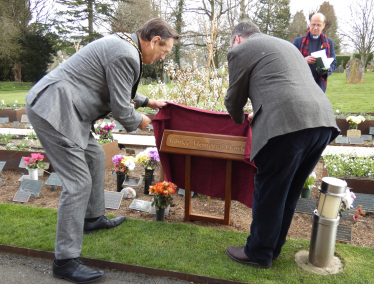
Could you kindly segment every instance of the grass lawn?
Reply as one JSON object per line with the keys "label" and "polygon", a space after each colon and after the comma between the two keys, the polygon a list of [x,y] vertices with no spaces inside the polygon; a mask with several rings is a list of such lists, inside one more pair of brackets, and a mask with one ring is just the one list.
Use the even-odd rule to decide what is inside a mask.
{"label": "grass lawn", "polygon": [[[273,268],[265,270],[239,264],[229,259],[225,254],[226,247],[230,245],[243,245],[247,237],[247,233],[205,227],[182,223],[177,224],[133,219],[128,219],[122,226],[109,230],[103,230],[91,235],[84,235],[82,256],[91,258],[161,269],[176,271],[250,283],[373,283],[374,259],[374,248],[352,246],[343,244],[336,244],[336,253],[342,260],[345,266],[342,272],[336,275],[322,276],[300,269],[293,258],[299,250],[309,250],[309,241],[301,239],[288,239],[280,256],[279,260],[273,262]],[[0,211],[2,215],[0,226],[0,243],[15,246],[49,251],[53,251],[54,247],[57,210],[12,204],[0,204]]]}

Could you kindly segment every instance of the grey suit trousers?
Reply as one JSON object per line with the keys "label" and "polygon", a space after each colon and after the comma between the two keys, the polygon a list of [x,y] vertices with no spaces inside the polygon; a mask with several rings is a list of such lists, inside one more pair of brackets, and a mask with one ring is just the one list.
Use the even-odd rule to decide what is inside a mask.
{"label": "grey suit trousers", "polygon": [[83,149],[57,131],[50,123],[39,116],[33,111],[31,105],[26,105],[27,116],[34,128],[36,134],[46,154],[62,182],[63,187],[59,202],[55,248],[55,255],[56,259],[62,259],[75,258],[80,256],[82,244],[84,223],[84,218],[92,218],[102,216],[105,212],[104,188],[105,168],[105,154],[102,148],[90,133],[87,149]]}

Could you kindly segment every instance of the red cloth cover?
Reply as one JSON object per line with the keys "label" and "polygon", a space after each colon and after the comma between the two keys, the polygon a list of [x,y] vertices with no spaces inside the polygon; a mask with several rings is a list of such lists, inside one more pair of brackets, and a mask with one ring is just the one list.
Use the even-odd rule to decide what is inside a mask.
{"label": "red cloth cover", "polygon": [[[210,111],[169,103],[166,107],[162,107],[152,122],[158,151],[161,145],[164,129],[204,133],[238,136],[246,136],[247,140],[245,152],[245,162],[233,161],[232,168],[232,200],[236,200],[244,204],[249,207],[252,207],[252,197],[254,189],[254,175],[257,171],[254,163],[249,162],[251,145],[251,129],[247,120],[242,124],[235,124],[228,114],[224,113]],[[191,156],[191,190],[204,195],[225,199],[226,164],[226,160],[220,159]],[[172,154],[160,152],[160,158],[165,174],[165,179],[174,183],[181,188],[185,188],[185,156],[178,154]]]}

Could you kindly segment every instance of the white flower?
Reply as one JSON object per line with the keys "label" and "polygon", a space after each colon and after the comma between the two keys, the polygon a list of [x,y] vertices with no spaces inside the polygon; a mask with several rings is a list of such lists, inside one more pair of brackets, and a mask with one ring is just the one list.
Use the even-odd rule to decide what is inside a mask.
{"label": "white flower", "polygon": [[339,114],[341,112],[339,110],[335,110],[337,111],[335,112]]}
{"label": "white flower", "polygon": [[349,209],[353,207],[353,203],[355,198],[356,198],[355,194],[353,192],[352,193],[348,187],[346,190],[346,195],[342,198],[342,202],[344,203],[346,209]]}
{"label": "white flower", "polygon": [[124,164],[125,164],[126,167],[131,171],[135,169],[135,162],[131,159],[127,159],[129,160],[126,160]]}
{"label": "white flower", "polygon": [[25,136],[24,140],[28,140],[30,138],[26,137]]}

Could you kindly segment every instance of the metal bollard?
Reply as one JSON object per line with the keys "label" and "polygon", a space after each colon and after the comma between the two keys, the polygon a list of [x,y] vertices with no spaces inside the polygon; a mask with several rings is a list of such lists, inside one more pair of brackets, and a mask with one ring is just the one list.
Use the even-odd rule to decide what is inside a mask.
{"label": "metal bollard", "polygon": [[318,209],[314,211],[313,218],[312,236],[311,237],[309,255],[309,262],[315,266],[320,267],[327,267],[333,259],[336,239],[337,229],[340,219],[338,216],[341,199],[346,193],[346,189],[347,185],[346,181],[340,179],[329,177],[322,178],[321,192]]}

